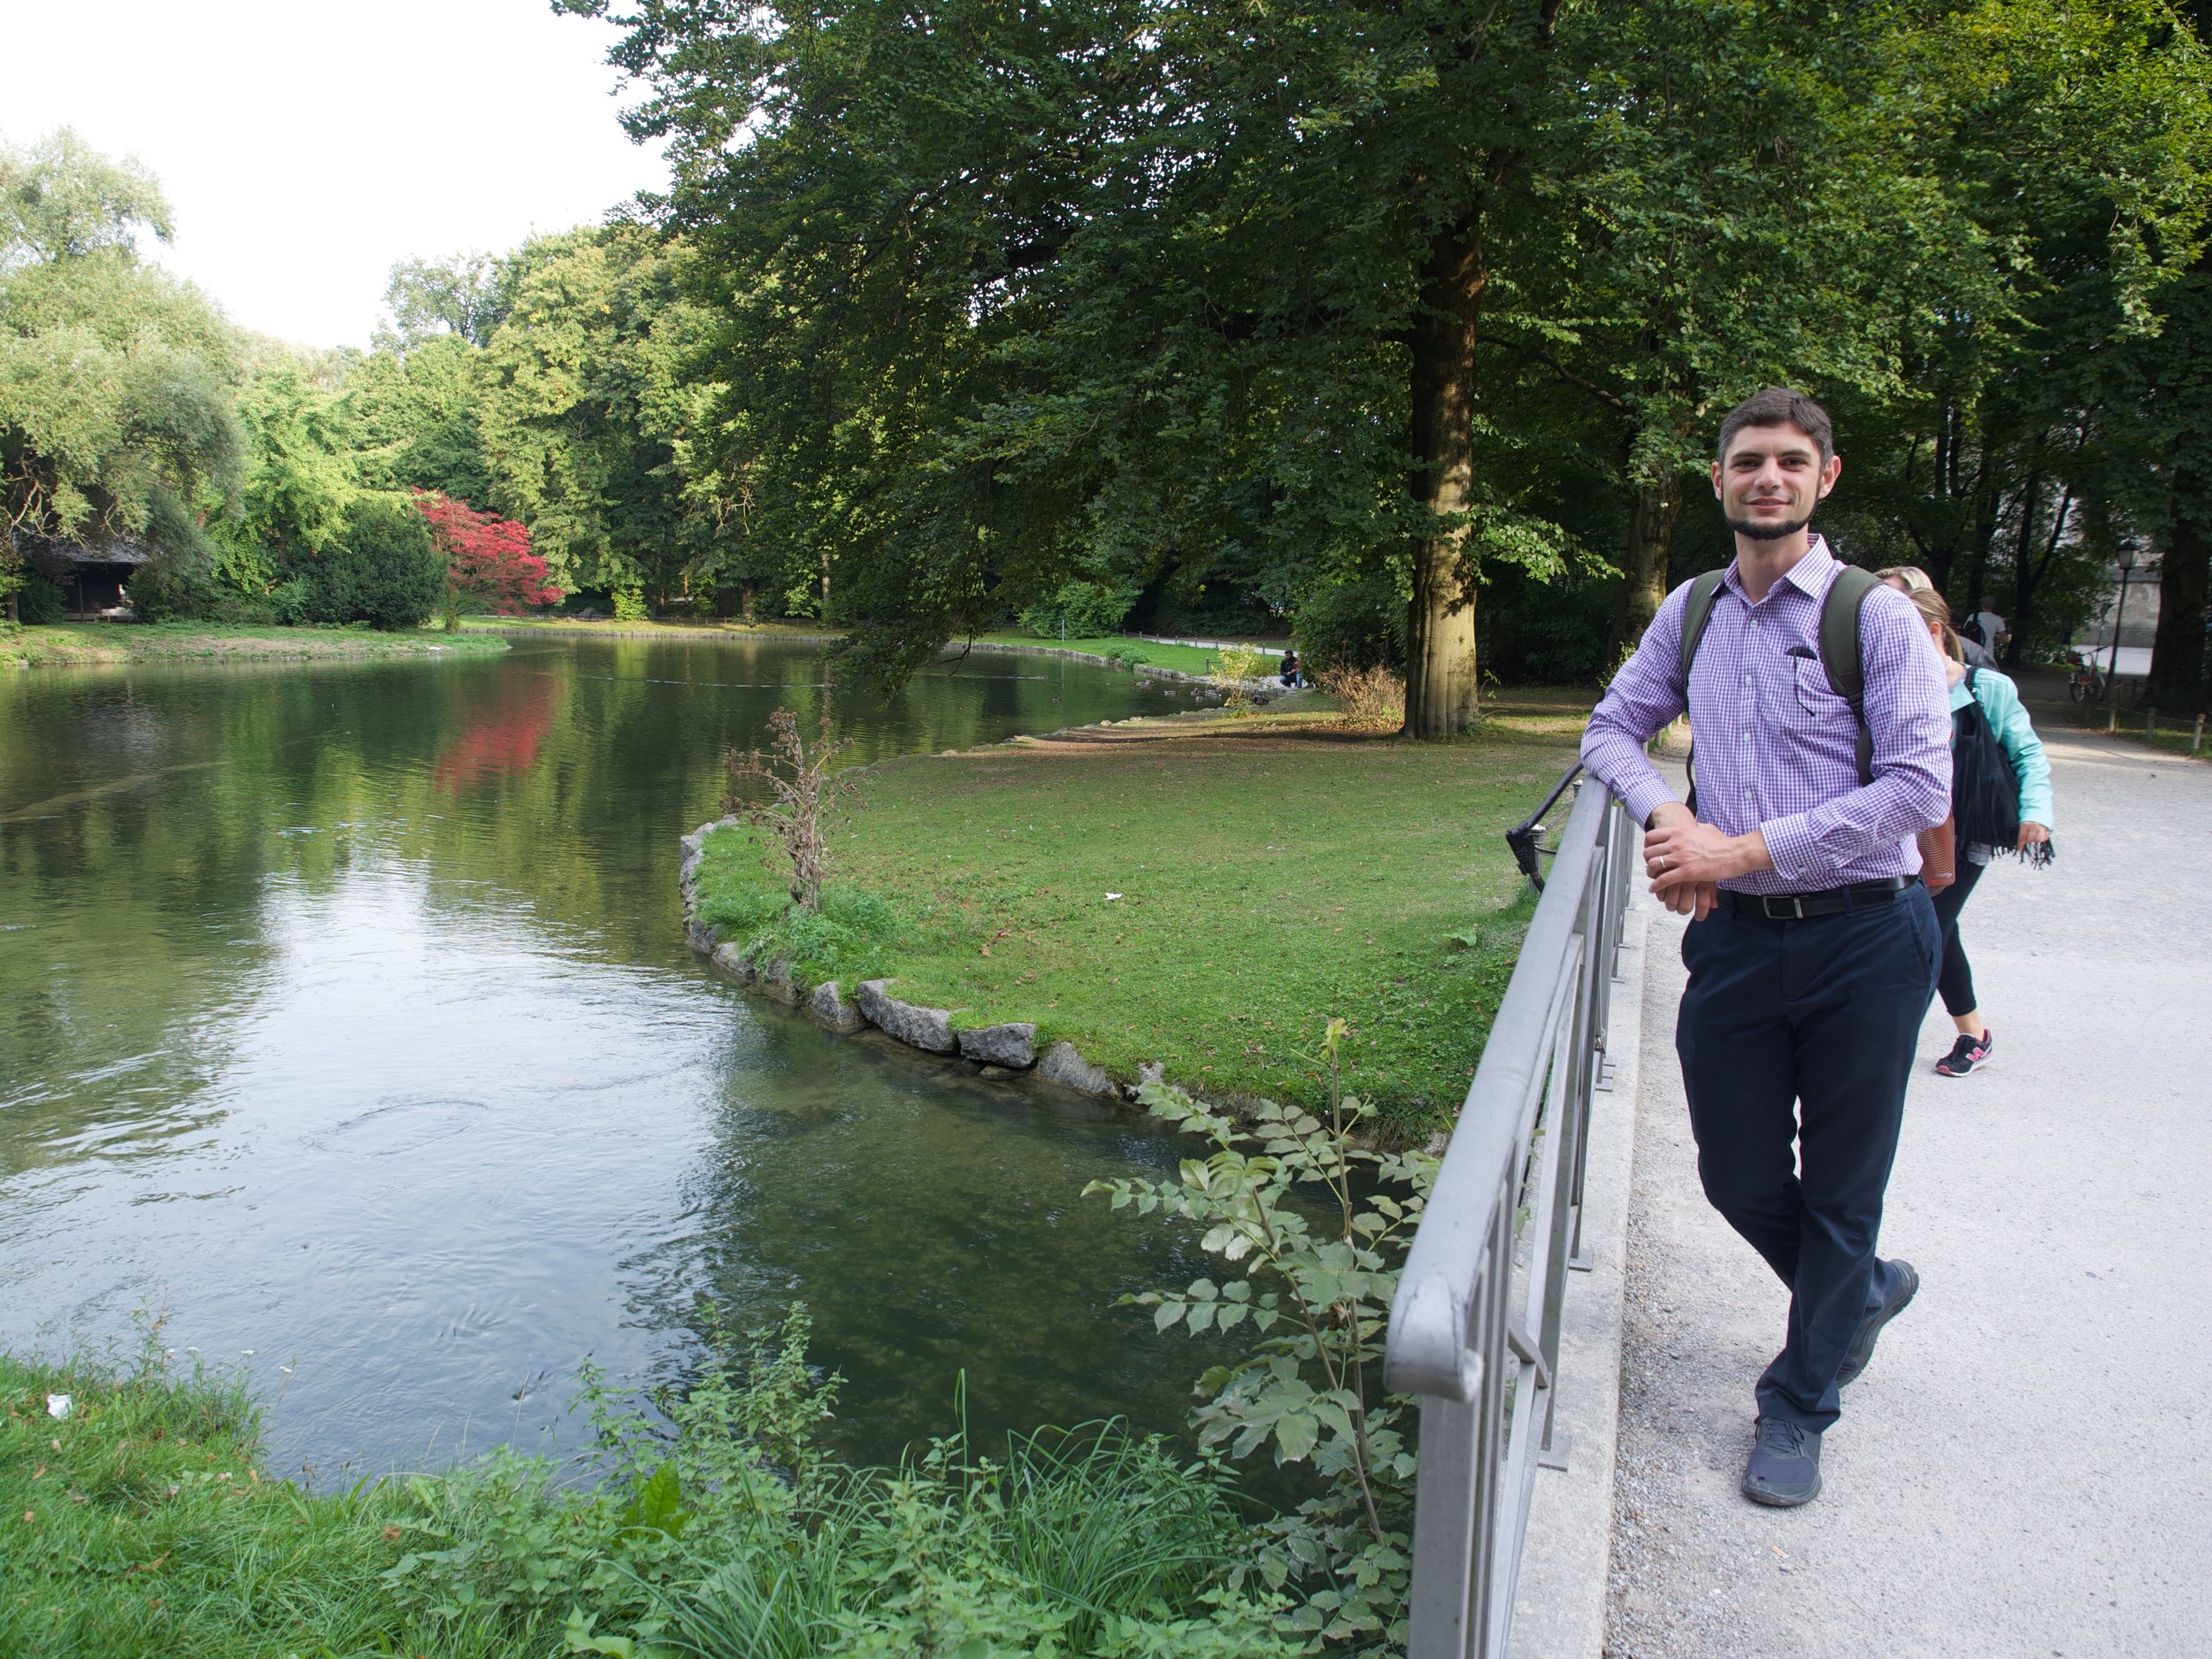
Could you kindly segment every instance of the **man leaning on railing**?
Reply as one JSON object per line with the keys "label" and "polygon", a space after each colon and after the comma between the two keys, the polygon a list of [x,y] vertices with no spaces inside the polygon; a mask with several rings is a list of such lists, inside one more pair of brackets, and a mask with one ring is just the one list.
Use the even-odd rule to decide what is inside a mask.
{"label": "man leaning on railing", "polygon": [[[1842,471],[1827,412],[1804,394],[1770,388],[1733,410],[1722,424],[1712,482],[1736,540],[1731,568],[1676,588],[1590,719],[1582,758],[1647,826],[1644,854],[1655,895],[1690,921],[1681,950],[1689,975],[1676,1032],[1703,1188],[1713,1205],[1763,1256],[1792,1292],[1785,1346],[1757,1383],[1758,1419],[1741,1490],[1760,1503],[1797,1506],[1818,1495],[1821,1436],[1839,1417],[1839,1390],[1865,1367],[1881,1328],[1913,1298],[1919,1279],[1908,1263],[1878,1259],[1875,1250],[1916,1043],[1939,970],[1939,933],[1914,839],[1949,811],[1951,733],[1944,673],[1926,630],[1905,596],[1840,564],[1806,526]],[[1645,743],[1687,708],[1693,735],[1691,805],[1681,804],[1646,758]]]}

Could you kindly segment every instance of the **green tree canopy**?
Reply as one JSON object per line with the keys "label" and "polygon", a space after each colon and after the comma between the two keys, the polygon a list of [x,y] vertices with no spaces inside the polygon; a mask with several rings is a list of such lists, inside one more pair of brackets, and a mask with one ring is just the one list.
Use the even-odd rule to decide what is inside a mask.
{"label": "green tree canopy", "polygon": [[748,462],[763,530],[843,569],[863,657],[895,675],[951,635],[1054,590],[1065,575],[1196,581],[1215,570],[1261,576],[1281,591],[1388,548],[1410,575],[1417,728],[1444,730],[1472,711],[1472,555],[1558,567],[1559,542],[1518,501],[1479,496],[1473,466],[1474,351],[1491,216],[1525,211],[1525,149],[1547,98],[1550,6],[1156,7],[1110,3],[1020,9],[963,4],[922,15],[879,6],[703,8],[649,1],[628,12],[618,59],[653,88],[634,129],[672,140],[674,219],[702,253],[706,290],[726,318],[709,359],[753,446]]}
{"label": "green tree canopy", "polygon": [[45,542],[135,539],[168,559],[195,560],[205,551],[187,504],[204,492],[229,488],[241,461],[241,436],[229,396],[240,355],[237,334],[197,290],[140,261],[139,236],[168,237],[170,213],[152,180],[134,164],[109,163],[65,130],[26,150],[0,150],[0,518],[9,534],[0,550],[0,586],[14,587],[24,552]]}
{"label": "green tree canopy", "polygon": [[863,657],[895,676],[947,639],[1084,579],[1148,585],[1230,579],[1286,603],[1341,581],[1408,595],[1409,730],[1448,731],[1472,710],[1476,597],[1484,584],[1586,583],[1624,549],[1616,646],[1634,636],[1672,574],[1674,527],[1721,411],[1763,381],[1806,383],[1847,413],[1854,469],[1832,520],[1869,551],[1913,551],[1941,578],[2011,580],[2024,612],[2057,597],[2049,557],[2084,567],[2092,457],[2114,417],[2105,369],[2121,342],[2156,331],[2156,296],[2191,259],[2206,199],[2203,55],[2192,30],[2147,0],[1933,0],[1809,11],[1744,4],[1249,6],[898,7],[566,0],[625,29],[614,58],[649,89],[632,130],[669,140],[676,181],[666,212],[696,251],[695,289],[714,317],[702,362],[723,385],[706,461],[787,570],[835,570]]}
{"label": "green tree canopy", "polygon": [[1919,105],[1911,125],[1922,173],[1941,194],[1972,262],[1956,262],[1906,316],[1901,384],[1891,396],[1850,407],[1855,483],[1838,521],[1870,561],[1919,563],[1962,608],[1978,594],[2000,600],[2014,627],[2014,653],[2051,645],[2094,609],[2115,543],[2154,534],[2160,518],[2139,411],[2181,363],[2157,343],[2159,299],[2192,264],[2203,236],[2212,171],[2212,66],[2200,42],[2164,5],[2120,0],[2086,6],[2048,0],[1985,0],[1896,43],[1892,77]]}
{"label": "green tree canopy", "polygon": [[265,597],[281,579],[287,557],[319,553],[334,541],[361,488],[355,458],[358,438],[342,390],[342,365],[319,365],[277,342],[259,342],[236,398],[235,408],[245,435],[245,460],[238,491],[209,520],[209,531],[219,548],[217,565],[222,576],[243,595]]}
{"label": "green tree canopy", "polygon": [[489,503],[494,480],[484,450],[479,417],[488,379],[484,352],[458,332],[434,335],[403,353],[380,349],[354,364],[345,394],[361,447],[357,459],[363,483],[383,489],[422,488],[470,503]]}
{"label": "green tree canopy", "polygon": [[688,490],[678,449],[692,436],[696,396],[686,377],[700,318],[678,290],[679,249],[648,229],[626,225],[534,240],[517,255],[511,305],[484,353],[478,421],[489,490],[488,507],[527,524],[557,587],[650,592],[664,603],[691,594],[694,574],[706,571],[715,526]]}
{"label": "green tree canopy", "polygon": [[365,492],[352,501],[324,546],[314,551],[295,551],[286,562],[289,579],[278,593],[278,613],[284,620],[337,624],[365,621],[385,631],[414,627],[430,617],[446,589],[446,560],[436,547],[427,521],[412,501]]}
{"label": "green tree canopy", "polygon": [[487,345],[511,304],[516,268],[513,259],[480,252],[462,254],[442,260],[415,257],[399,262],[391,271],[385,297],[386,317],[374,334],[378,349],[403,355],[426,343],[450,337],[480,347]]}

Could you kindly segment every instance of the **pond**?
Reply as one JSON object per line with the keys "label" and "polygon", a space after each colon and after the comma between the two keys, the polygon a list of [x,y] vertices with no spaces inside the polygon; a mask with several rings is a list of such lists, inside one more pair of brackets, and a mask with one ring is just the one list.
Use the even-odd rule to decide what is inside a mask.
{"label": "pond", "polygon": [[1185,1240],[1078,1196],[1089,1179],[1172,1166],[1176,1145],[1111,1106],[984,1079],[817,1028],[719,981],[682,945],[677,838],[715,811],[723,749],[756,743],[779,705],[812,722],[825,697],[862,757],[949,748],[1176,705],[1175,694],[1100,666],[1002,652],[929,670],[889,703],[829,686],[819,650],[790,643],[534,637],[501,657],[429,662],[26,672],[0,684],[0,1344],[20,1353],[135,1346],[134,1324],[161,1313],[164,1345],[250,1371],[268,1401],[272,1464],[322,1477],[434,1465],[493,1443],[575,1445],[566,1405],[588,1356],[633,1386],[680,1377],[710,1317],[745,1330],[803,1300],[816,1317],[815,1358],[847,1377],[836,1448],[865,1462],[950,1428],[959,1373],[978,1432],[1124,1413],[1146,1428],[1178,1427],[1207,1352],[1112,1304],[1122,1292],[1203,1271]]}

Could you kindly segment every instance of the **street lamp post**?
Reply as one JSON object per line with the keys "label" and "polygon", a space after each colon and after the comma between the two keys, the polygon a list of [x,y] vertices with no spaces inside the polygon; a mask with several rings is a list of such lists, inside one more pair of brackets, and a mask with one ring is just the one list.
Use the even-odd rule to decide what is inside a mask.
{"label": "street lamp post", "polygon": [[2118,654],[2129,580],[2136,559],[2132,547],[2124,546],[2118,556],[2121,582],[2116,606],[2110,650],[2110,670],[2108,680],[2108,731],[2116,731]]}

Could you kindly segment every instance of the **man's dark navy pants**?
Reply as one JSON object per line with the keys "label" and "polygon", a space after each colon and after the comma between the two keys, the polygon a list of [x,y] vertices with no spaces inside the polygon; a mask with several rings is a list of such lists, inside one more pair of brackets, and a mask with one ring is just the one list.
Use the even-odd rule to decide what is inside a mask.
{"label": "man's dark navy pants", "polygon": [[1858,1326],[1885,1292],[1874,1271],[1880,1221],[1917,1039],[1940,965],[1940,934],[1926,890],[1916,884],[1890,902],[1834,915],[1786,921],[1721,908],[1687,928],[1681,951],[1689,976],[1676,1033],[1704,1190],[1715,1208],[1759,1251],[1792,1292],[1786,1346],[1759,1381],[1760,1412],[1823,1432],[1839,1416],[1837,1375]]}

